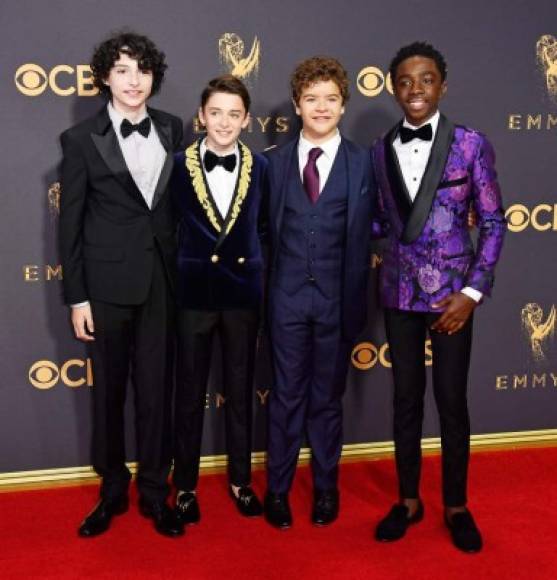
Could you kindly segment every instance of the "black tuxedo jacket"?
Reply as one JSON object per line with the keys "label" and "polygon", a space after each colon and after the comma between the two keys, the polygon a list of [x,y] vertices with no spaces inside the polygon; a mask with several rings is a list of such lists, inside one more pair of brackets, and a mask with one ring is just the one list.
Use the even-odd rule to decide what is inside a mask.
{"label": "black tuxedo jacket", "polygon": [[106,107],[97,114],[61,134],[62,156],[59,236],[65,301],[69,304],[90,300],[132,305],[142,303],[147,296],[151,282],[154,253],[158,248],[172,281],[175,269],[175,221],[168,185],[173,165],[173,153],[181,147],[183,132],[181,119],[163,112],[147,108],[167,155],[157,185],[151,210],[146,204],[127,167]]}

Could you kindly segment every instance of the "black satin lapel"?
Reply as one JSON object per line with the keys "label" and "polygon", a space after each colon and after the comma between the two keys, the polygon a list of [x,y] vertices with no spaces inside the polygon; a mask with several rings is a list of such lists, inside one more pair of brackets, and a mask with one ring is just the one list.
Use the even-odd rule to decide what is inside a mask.
{"label": "black satin lapel", "polygon": [[166,191],[172,173],[173,167],[174,157],[172,151],[167,151],[165,161],[161,170],[157,184],[154,194],[152,204],[152,209],[154,209]]}
{"label": "black satin lapel", "polygon": [[[223,221],[221,231],[216,243],[216,249],[221,245],[227,234],[228,227],[230,222],[232,218],[232,210],[234,206],[239,190],[240,176],[241,176],[243,164],[244,162],[241,148],[239,146],[238,157],[238,168],[237,177],[235,185],[234,192],[228,209],[227,214]],[[248,193],[251,187],[251,183],[248,189]],[[253,164],[252,166],[252,172],[253,170]]]}
{"label": "black satin lapel", "polygon": [[99,134],[91,133],[91,137],[100,155],[115,177],[121,184],[128,191],[146,207],[147,205],[144,198],[132,177],[127,167],[115,133],[112,127],[104,134]]}
{"label": "black satin lapel", "polygon": [[435,138],[431,151],[427,166],[402,236],[402,243],[412,243],[421,233],[428,218],[436,191],[443,175],[454,134],[454,124],[441,114]]}
{"label": "black satin lapel", "polygon": [[162,145],[167,152],[172,152],[172,130],[170,122],[164,123],[159,120],[153,110],[149,110],[149,113],[156,128],[156,130]]}
{"label": "black satin lapel", "polygon": [[398,159],[393,144],[398,134],[400,124],[397,124],[386,136],[384,140],[386,173],[389,183],[392,195],[395,202],[400,219],[405,225],[412,210],[412,201],[404,180]]}

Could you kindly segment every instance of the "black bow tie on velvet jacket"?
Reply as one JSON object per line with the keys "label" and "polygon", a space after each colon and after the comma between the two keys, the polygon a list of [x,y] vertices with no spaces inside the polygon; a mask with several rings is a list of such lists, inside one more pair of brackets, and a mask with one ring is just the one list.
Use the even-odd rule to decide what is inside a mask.
{"label": "black bow tie on velvet jacket", "polygon": [[148,137],[151,127],[151,121],[149,117],[147,117],[137,124],[132,124],[129,120],[125,119],[121,122],[120,130],[123,138],[125,139],[135,131],[136,131],[146,138]]}
{"label": "black bow tie on velvet jacket", "polygon": [[205,168],[207,172],[211,172],[217,165],[221,165],[226,170],[230,172],[234,171],[236,164],[236,154],[231,154],[224,156],[219,156],[209,150],[206,150],[204,156],[203,161]]}
{"label": "black bow tie on velvet jacket", "polygon": [[433,132],[431,124],[429,123],[415,130],[401,125],[399,132],[401,143],[404,144],[411,141],[416,138],[421,139],[425,141],[431,141],[433,136]]}

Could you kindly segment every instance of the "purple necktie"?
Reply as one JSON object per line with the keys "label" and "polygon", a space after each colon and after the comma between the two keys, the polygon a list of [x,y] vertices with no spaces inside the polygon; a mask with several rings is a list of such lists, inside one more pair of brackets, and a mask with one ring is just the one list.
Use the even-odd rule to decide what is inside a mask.
{"label": "purple necktie", "polygon": [[319,157],[324,151],[320,148],[313,148],[309,151],[307,163],[303,171],[303,184],[310,201],[314,204],[316,203],[319,197],[319,174],[316,162]]}

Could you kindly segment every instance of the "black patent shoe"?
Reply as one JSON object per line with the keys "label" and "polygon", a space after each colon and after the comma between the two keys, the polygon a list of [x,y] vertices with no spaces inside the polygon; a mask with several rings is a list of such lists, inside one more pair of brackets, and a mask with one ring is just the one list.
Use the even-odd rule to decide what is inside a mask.
{"label": "black patent shoe", "polygon": [[445,523],[451,534],[453,544],[460,550],[467,553],[476,553],[482,550],[483,543],[481,534],[469,510],[465,509],[467,511],[454,513],[449,520],[445,513]]}
{"label": "black patent shoe", "polygon": [[313,524],[317,526],[325,526],[331,524],[337,519],[339,511],[339,493],[337,489],[332,489],[334,490],[322,491],[315,490],[313,507],[311,519]]}
{"label": "black patent shoe", "polygon": [[179,520],[185,525],[196,524],[200,521],[200,510],[196,495],[191,492],[180,492],[178,495],[176,505],[176,514]]}
{"label": "black patent shoe", "polygon": [[90,513],[86,517],[78,529],[78,535],[82,537],[93,537],[101,534],[107,531],[110,527],[111,521],[114,516],[123,514],[128,510],[129,504],[128,495],[115,499],[101,499]]}
{"label": "black patent shoe", "polygon": [[177,537],[184,534],[184,525],[178,518],[175,512],[164,502],[150,502],[141,498],[139,502],[139,508],[140,512],[143,516],[152,520],[156,531],[162,535],[169,537]]}
{"label": "black patent shoe", "polygon": [[393,506],[387,516],[380,521],[376,528],[375,535],[376,540],[384,542],[396,541],[402,538],[405,534],[409,525],[417,523],[423,519],[424,513],[424,508],[423,503],[419,499],[418,507],[415,513],[409,517],[409,508],[405,505],[401,504],[397,504]]}
{"label": "black patent shoe", "polygon": [[239,488],[238,497],[236,497],[232,489],[230,487],[230,494],[235,503],[240,514],[246,517],[257,517],[262,515],[263,511],[263,506],[253,491],[250,486],[243,486]]}
{"label": "black patent shoe", "polygon": [[265,498],[264,507],[265,518],[269,524],[279,529],[284,530],[290,528],[292,524],[292,517],[288,501],[288,497],[287,494],[280,494],[268,492]]}

